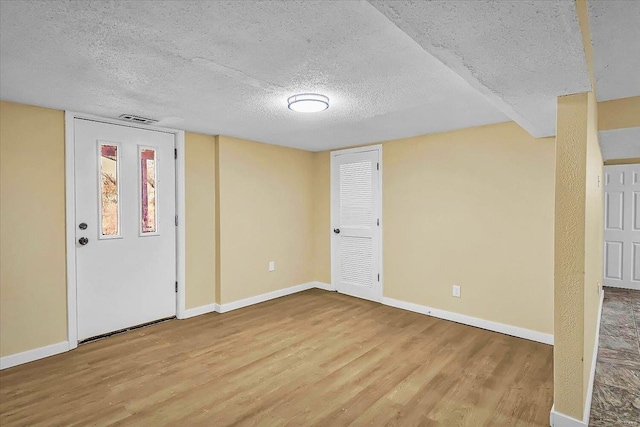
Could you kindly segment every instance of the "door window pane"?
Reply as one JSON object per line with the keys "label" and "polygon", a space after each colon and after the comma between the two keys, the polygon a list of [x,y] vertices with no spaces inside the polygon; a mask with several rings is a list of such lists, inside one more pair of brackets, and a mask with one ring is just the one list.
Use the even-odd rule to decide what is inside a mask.
{"label": "door window pane", "polygon": [[119,236],[120,210],[119,202],[118,149],[118,145],[112,145],[100,144],[100,198],[101,236]]}
{"label": "door window pane", "polygon": [[149,148],[140,148],[139,155],[140,153],[141,191],[140,195],[141,199],[141,234],[148,234],[157,233],[157,167],[156,150]]}

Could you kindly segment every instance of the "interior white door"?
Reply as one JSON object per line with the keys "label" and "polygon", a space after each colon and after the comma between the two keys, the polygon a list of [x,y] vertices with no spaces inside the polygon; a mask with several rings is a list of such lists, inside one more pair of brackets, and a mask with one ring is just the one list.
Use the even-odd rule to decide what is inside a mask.
{"label": "interior white door", "polygon": [[176,315],[176,259],[174,134],[82,119],[75,119],[74,126],[75,168],[77,303],[78,325],[78,339],[81,340]]}
{"label": "interior white door", "polygon": [[636,289],[640,289],[640,165],[617,165],[605,167],[604,234],[604,254],[605,260],[603,285],[608,286]]}
{"label": "interior white door", "polygon": [[333,152],[331,160],[332,180],[331,203],[332,231],[332,277],[333,285],[338,292],[375,301],[381,300],[382,296],[380,261],[380,218],[381,206],[380,181],[380,147],[370,148],[366,147],[361,150],[349,150]]}

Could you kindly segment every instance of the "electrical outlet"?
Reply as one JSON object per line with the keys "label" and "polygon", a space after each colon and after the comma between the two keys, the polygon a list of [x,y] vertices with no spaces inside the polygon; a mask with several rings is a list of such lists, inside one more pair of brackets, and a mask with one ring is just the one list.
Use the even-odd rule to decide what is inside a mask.
{"label": "electrical outlet", "polygon": [[268,268],[270,272],[275,270],[275,263],[274,261],[270,261],[269,264]]}
{"label": "electrical outlet", "polygon": [[459,285],[453,285],[453,296],[456,297],[460,298],[461,296],[461,289]]}

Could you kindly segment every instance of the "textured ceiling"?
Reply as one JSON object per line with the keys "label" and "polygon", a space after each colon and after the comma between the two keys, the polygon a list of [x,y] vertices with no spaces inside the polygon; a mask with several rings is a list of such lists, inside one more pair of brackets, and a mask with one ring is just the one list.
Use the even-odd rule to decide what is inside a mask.
{"label": "textured ceiling", "polygon": [[[430,55],[367,2],[301,1],[273,2],[214,2],[192,1],[134,2],[2,1],[0,13],[0,97],[7,100],[114,117],[126,112],[160,120],[159,125],[211,134],[222,134],[311,150],[320,150],[505,121],[509,119],[451,70]],[[311,91],[328,95],[332,106],[325,112],[309,115],[288,111],[285,99],[292,94]]]}
{"label": "textured ceiling", "polygon": [[589,91],[590,85],[579,25],[574,1],[559,0],[547,1],[532,0],[512,1],[451,1],[369,0],[373,5],[424,48],[461,76],[495,105],[534,136],[539,137],[555,135],[556,96]]}
{"label": "textured ceiling", "polygon": [[640,127],[627,128],[604,131],[599,132],[599,140],[603,158],[605,160],[610,160],[640,158]]}
{"label": "textured ceiling", "polygon": [[[160,120],[159,125],[210,134],[222,134],[316,151],[506,121],[513,119],[535,136],[555,135],[556,96],[590,90],[574,1],[555,0],[546,2],[528,0],[516,1],[318,1],[0,1],[0,6],[0,98],[12,101],[114,117],[127,112]],[[299,92],[318,92],[329,96],[332,107],[322,113],[306,115],[287,110],[286,98]]]}
{"label": "textured ceiling", "polygon": [[640,1],[618,0],[588,0],[589,19],[594,56],[594,76],[598,101],[603,101],[640,95]]}

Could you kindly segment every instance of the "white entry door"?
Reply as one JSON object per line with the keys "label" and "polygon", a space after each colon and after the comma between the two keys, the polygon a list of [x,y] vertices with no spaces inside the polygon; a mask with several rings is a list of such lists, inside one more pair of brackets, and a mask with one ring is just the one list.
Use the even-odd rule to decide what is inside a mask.
{"label": "white entry door", "polygon": [[380,184],[381,146],[332,152],[331,162],[331,172],[332,266],[332,283],[338,292],[380,302],[382,295],[380,260],[381,226],[381,197]]}
{"label": "white entry door", "polygon": [[604,250],[605,260],[603,285],[608,286],[636,289],[640,289],[640,165],[617,165],[604,167],[605,177]]}
{"label": "white entry door", "polygon": [[156,320],[174,316],[176,312],[176,255],[174,134],[82,119],[74,119],[75,168],[77,313],[78,317],[78,339],[81,340]]}

